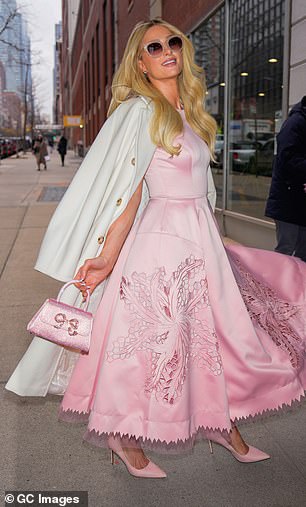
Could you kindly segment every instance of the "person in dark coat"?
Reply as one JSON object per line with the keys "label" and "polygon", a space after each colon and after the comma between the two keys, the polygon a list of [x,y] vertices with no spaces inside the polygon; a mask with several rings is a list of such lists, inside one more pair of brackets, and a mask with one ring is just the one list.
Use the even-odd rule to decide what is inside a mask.
{"label": "person in dark coat", "polygon": [[64,135],[62,135],[58,143],[58,145],[57,149],[61,157],[62,165],[63,167],[64,165],[64,161],[67,150],[67,140]]}
{"label": "person in dark coat", "polygon": [[277,137],[277,154],[274,161],[272,175],[272,179],[269,196],[267,202],[265,214],[275,220],[276,224],[277,245],[274,251],[298,257],[306,262],[306,95],[300,102],[293,106]]}

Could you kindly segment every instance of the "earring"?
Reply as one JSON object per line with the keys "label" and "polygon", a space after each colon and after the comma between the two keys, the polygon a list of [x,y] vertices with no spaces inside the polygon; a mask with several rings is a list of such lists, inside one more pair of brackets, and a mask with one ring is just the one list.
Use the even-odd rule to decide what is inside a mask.
{"label": "earring", "polygon": [[147,71],[143,71],[143,73],[145,76],[149,73]]}

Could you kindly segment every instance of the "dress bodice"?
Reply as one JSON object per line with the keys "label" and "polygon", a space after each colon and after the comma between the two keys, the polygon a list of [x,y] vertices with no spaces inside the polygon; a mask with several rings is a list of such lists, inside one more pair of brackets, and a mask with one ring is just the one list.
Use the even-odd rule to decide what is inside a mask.
{"label": "dress bodice", "polygon": [[149,189],[150,197],[164,197],[173,198],[202,197],[207,195],[207,170],[210,160],[210,153],[207,145],[192,129],[186,120],[184,109],[180,111],[182,117],[184,128],[183,132],[175,138],[174,144],[182,144],[181,154],[172,156],[167,153],[163,148],[157,148],[146,173],[145,179]]}

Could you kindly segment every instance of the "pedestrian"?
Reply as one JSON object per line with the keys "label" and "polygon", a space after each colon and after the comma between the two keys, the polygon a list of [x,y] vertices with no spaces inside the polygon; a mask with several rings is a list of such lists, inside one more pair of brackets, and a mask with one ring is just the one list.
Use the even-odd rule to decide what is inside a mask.
{"label": "pedestrian", "polygon": [[301,101],[293,106],[277,137],[277,154],[274,160],[271,185],[265,213],[269,217],[275,219],[277,243],[275,251],[300,258],[306,262],[306,141],[306,95]]}
{"label": "pedestrian", "polygon": [[67,150],[67,140],[65,136],[63,135],[62,135],[58,143],[58,147],[57,149],[59,153],[61,158],[62,166],[63,168],[64,164],[65,157]]}
{"label": "pedestrian", "polygon": [[44,165],[44,169],[47,170],[47,165],[48,151],[46,143],[43,138],[43,136],[39,135],[35,141],[33,147],[33,152],[36,159],[37,165],[37,170],[40,171],[40,165],[42,164]]}
{"label": "pedestrian", "polygon": [[48,141],[48,143],[50,150],[51,155],[53,152],[54,146],[54,142],[53,138],[49,138]]}
{"label": "pedestrian", "polygon": [[113,82],[109,116],[80,167],[57,209],[46,232],[35,268],[61,281],[77,278],[72,293],[64,301],[80,305],[88,290],[92,295],[90,307],[95,314],[89,354],[77,354],[35,337],[5,387],[23,396],[64,394],[59,410],[60,420],[89,422],[84,439],[98,446],[106,446],[119,456],[131,474],[140,477],[165,477],[166,473],[146,457],[143,448],[178,452],[193,446],[195,439],[202,436],[223,446],[240,462],[263,461],[271,456],[245,443],[237,427],[237,422],[292,403],[303,395],[306,388],[305,349],[305,293],[306,267],[302,261],[277,253],[235,245],[224,247],[213,213],[216,197],[210,167],[216,132],[216,122],[204,109],[205,91],[203,70],[194,63],[192,42],[178,29],[160,18],[137,24],[129,38],[122,60]]}

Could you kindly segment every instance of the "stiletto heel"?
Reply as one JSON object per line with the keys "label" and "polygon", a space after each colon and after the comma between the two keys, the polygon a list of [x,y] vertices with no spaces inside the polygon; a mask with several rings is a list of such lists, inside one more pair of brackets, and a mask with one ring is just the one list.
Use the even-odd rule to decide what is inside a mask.
{"label": "stiletto heel", "polygon": [[155,464],[151,460],[144,468],[138,469],[132,466],[129,462],[124,452],[119,439],[114,437],[111,435],[108,439],[108,444],[111,451],[111,463],[114,464],[114,453],[122,460],[130,474],[136,477],[151,478],[163,478],[167,477],[166,473]]}
{"label": "stiletto heel", "polygon": [[112,449],[111,448],[110,458],[111,464],[114,465],[114,453]]}
{"label": "stiletto heel", "polygon": [[236,451],[233,447],[220,433],[216,432],[207,432],[207,436],[209,440],[210,449],[212,453],[212,447],[211,442],[214,442],[224,447],[231,452],[232,455],[239,461],[244,463],[248,463],[262,461],[270,458],[270,455],[252,446],[248,445],[249,449],[246,454],[241,454]]}
{"label": "stiletto heel", "polygon": [[213,454],[213,447],[212,442],[210,439],[208,440],[210,451],[210,453]]}

